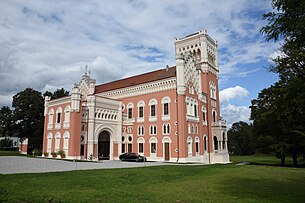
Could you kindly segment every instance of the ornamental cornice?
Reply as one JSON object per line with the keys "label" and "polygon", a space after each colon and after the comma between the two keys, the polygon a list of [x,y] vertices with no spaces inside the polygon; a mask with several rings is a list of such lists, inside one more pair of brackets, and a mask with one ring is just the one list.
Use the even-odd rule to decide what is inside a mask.
{"label": "ornamental cornice", "polygon": [[137,96],[155,93],[158,92],[166,91],[171,90],[176,88],[176,79],[177,78],[173,77],[172,78],[168,78],[164,80],[155,81],[150,83],[145,83],[140,85],[132,86],[125,88],[118,89],[110,91],[97,94],[97,96],[99,96],[114,99],[119,99]]}
{"label": "ornamental cornice", "polygon": [[71,97],[69,96],[65,96],[67,97],[64,97],[48,101],[47,106],[49,107],[59,105],[66,104],[70,102],[71,102]]}

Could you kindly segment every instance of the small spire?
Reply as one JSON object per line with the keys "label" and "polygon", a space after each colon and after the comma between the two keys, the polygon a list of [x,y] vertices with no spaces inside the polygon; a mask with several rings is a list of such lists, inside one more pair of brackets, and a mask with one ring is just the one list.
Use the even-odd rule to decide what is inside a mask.
{"label": "small spire", "polygon": [[88,65],[86,63],[85,70],[85,75],[88,75]]}

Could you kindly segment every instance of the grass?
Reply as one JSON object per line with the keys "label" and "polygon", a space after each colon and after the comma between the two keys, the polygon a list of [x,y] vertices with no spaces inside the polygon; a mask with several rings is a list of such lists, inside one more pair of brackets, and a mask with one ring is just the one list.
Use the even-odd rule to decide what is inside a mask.
{"label": "grass", "polygon": [[21,154],[20,155],[19,151],[8,151],[10,150],[6,151],[3,150],[2,152],[0,149],[0,156],[25,156]]}
{"label": "grass", "polygon": [[[159,166],[154,167],[123,169],[113,169],[78,171],[40,174],[30,174],[0,175],[0,202],[305,202],[305,169],[299,168],[291,168],[263,165],[248,165],[238,166],[234,164],[205,166],[189,165]],[[254,160],[258,163],[265,160],[272,159],[272,157],[256,156],[249,156],[245,157],[232,157],[232,160],[238,162]]]}

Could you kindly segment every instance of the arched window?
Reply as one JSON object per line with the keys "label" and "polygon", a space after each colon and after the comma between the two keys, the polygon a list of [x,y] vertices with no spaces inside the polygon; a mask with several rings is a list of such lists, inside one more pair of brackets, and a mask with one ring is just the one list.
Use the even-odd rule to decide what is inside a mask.
{"label": "arched window", "polygon": [[157,150],[157,139],[155,138],[151,138],[150,141],[150,153],[152,154],[156,154]]}
{"label": "arched window", "polygon": [[216,116],[217,116],[216,112],[217,111],[213,110],[213,116],[212,114],[213,118],[213,122],[216,122],[217,120]]}
{"label": "arched window", "polygon": [[61,123],[62,109],[60,106],[58,109],[57,107],[56,114],[56,118],[55,129],[60,129],[61,127]]}
{"label": "arched window", "polygon": [[55,135],[55,152],[58,152],[60,149],[60,143],[61,135],[58,131]]}
{"label": "arched window", "polygon": [[223,132],[223,138],[222,143],[223,147],[221,148],[226,149],[226,145],[225,132]]}
{"label": "arched window", "polygon": [[133,117],[133,107],[134,107],[133,103],[128,103],[127,105],[127,109],[128,119],[132,119]]}
{"label": "arched window", "polygon": [[156,99],[152,99],[149,101],[150,109],[150,117],[155,117],[156,115],[156,111],[157,107],[156,109],[157,101]]}
{"label": "arched window", "polygon": [[49,133],[47,136],[47,152],[49,152],[49,155],[52,151],[51,152],[52,145],[52,141],[53,137],[52,133]]}
{"label": "arched window", "polygon": [[170,124],[163,124],[163,134],[165,135],[170,134]]}
{"label": "arched window", "polygon": [[61,121],[62,108],[60,107],[59,107],[56,112],[56,123],[60,123]]}
{"label": "arched window", "polygon": [[206,152],[207,148],[207,138],[208,137],[204,136],[204,149]]}
{"label": "arched window", "polygon": [[193,154],[192,153],[192,138],[189,136],[187,140],[188,152],[189,155]]}
{"label": "arched window", "polygon": [[150,135],[156,135],[157,133],[157,126],[155,125],[151,125],[150,128]]}
{"label": "arched window", "polygon": [[206,121],[206,109],[203,105],[202,107],[202,119],[205,123]]}
{"label": "arched window", "polygon": [[195,148],[196,154],[199,154],[200,151],[199,146],[199,137],[196,137],[195,140]]}
{"label": "arched window", "polygon": [[138,142],[138,153],[144,153],[144,146],[145,140],[143,138],[139,138],[137,142]]}
{"label": "arched window", "polygon": [[69,144],[69,140],[70,136],[69,132],[66,131],[63,136],[64,140],[63,141],[63,151],[64,151],[66,156],[68,156]]}
{"label": "arched window", "polygon": [[163,121],[168,120],[170,120],[170,103],[171,101],[169,97],[164,97],[161,102],[162,104],[162,110],[163,108],[162,115],[162,119]]}
{"label": "arched window", "polygon": [[218,150],[218,141],[216,136],[213,137],[214,145],[214,150]]}
{"label": "arched window", "polygon": [[53,109],[52,109],[49,111],[49,115],[48,120],[49,118],[48,123],[48,127],[46,128],[51,129],[53,128],[54,111]]}
{"label": "arched window", "polygon": [[138,109],[138,121],[144,121],[144,110],[145,102],[143,101],[139,101],[137,105]]}
{"label": "arched window", "polygon": [[64,128],[69,128],[70,124],[69,126],[70,122],[70,106],[66,106],[64,111],[65,113]]}

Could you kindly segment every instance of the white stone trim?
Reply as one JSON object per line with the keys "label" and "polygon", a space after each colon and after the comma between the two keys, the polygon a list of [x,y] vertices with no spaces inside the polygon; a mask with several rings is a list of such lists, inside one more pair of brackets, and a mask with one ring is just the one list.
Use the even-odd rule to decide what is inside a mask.
{"label": "white stone trim", "polygon": [[114,99],[119,99],[144,95],[159,92],[165,91],[172,90],[176,88],[176,79],[177,78],[173,77],[171,78],[167,78],[163,80],[153,81],[155,82],[146,83],[134,86],[131,86],[124,88],[113,90],[106,92],[99,93],[98,95],[101,96]]}

